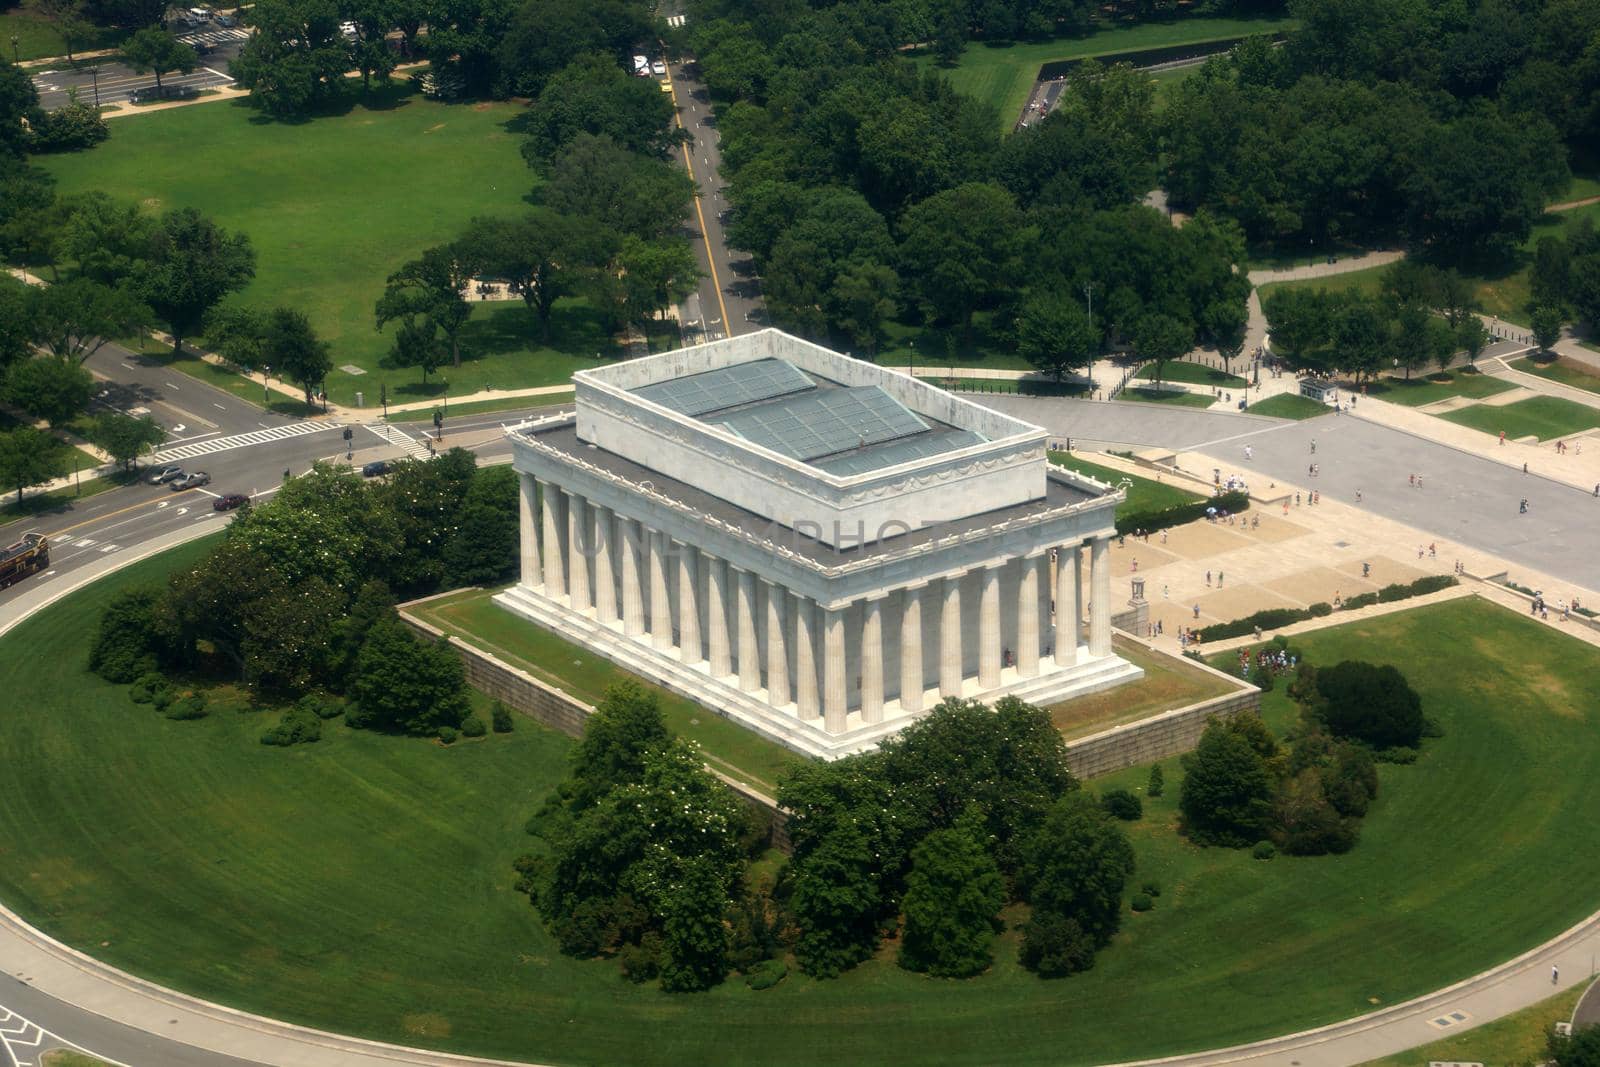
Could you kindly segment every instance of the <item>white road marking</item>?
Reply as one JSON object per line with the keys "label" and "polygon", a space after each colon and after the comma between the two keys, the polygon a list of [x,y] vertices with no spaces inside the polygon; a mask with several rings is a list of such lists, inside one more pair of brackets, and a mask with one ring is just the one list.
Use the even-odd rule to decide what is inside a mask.
{"label": "white road marking", "polygon": [[99,547],[99,551],[103,554],[115,551],[121,546],[114,544],[110,544]]}
{"label": "white road marking", "polygon": [[299,422],[190,444],[184,444],[163,449],[154,454],[151,461],[155,463],[166,463],[208,454],[339,428],[341,423]]}
{"label": "white road marking", "polygon": [[82,538],[74,543],[74,546],[81,548],[91,547],[97,543],[96,539],[86,538]]}
{"label": "white road marking", "polygon": [[135,370],[136,368],[126,362],[122,362],[120,365],[126,369]]}
{"label": "white road marking", "polygon": [[164,383],[167,387],[171,388],[175,391],[181,391],[180,388],[173,383],[169,381]]}
{"label": "white road marking", "polygon": [[213,401],[213,406],[220,410],[227,410],[224,405]]}

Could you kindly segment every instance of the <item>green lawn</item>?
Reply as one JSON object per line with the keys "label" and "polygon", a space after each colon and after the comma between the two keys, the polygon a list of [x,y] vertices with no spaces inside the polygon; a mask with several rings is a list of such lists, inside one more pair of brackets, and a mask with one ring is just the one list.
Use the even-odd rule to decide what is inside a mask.
{"label": "green lawn", "polygon": [[1323,278],[1314,278],[1268,283],[1257,288],[1258,296],[1264,303],[1272,293],[1282,290],[1311,288],[1339,292],[1354,290],[1372,296],[1380,291],[1383,278],[1391,265],[1385,265],[1369,267],[1333,275]]}
{"label": "green lawn", "polygon": [[[53,23],[18,11],[0,12],[0,47],[7,61],[12,61],[14,57],[23,61],[64,56],[66,47]],[[95,28],[93,35],[89,40],[75,42],[74,54],[114,47],[126,36],[126,31],[114,28]],[[16,43],[14,52],[12,45],[13,37]]]}
{"label": "green lawn", "polygon": [[[468,358],[461,368],[444,367],[424,385],[419,370],[384,368],[390,338],[374,329],[373,308],[388,275],[426,247],[451,238],[475,215],[518,213],[535,181],[505,123],[521,112],[516,104],[445,105],[426,100],[397,86],[374,97],[374,105],[300,124],[266,123],[242,102],[168,110],[117,127],[116,136],[92,152],[40,157],[64,195],[97,188],[140,200],[153,211],[191,205],[250,235],[257,253],[256,278],[238,299],[257,306],[288,305],[303,310],[331,345],[335,370],[328,380],[329,397],[348,404],[361,389],[371,405],[385,383],[393,400],[553,384],[618,352],[590,308],[577,300],[557,304],[552,345],[538,344],[532,315],[519,302],[477,302],[463,342]],[[259,402],[260,388],[241,381],[229,389]],[[367,371],[361,376],[338,370],[347,364]],[[179,366],[214,376],[194,361]]]}
{"label": "green lawn", "polygon": [[[620,981],[615,963],[562,958],[513,884],[512,859],[528,847],[521,824],[562,772],[569,741],[520,719],[515,734],[451,746],[331,728],[329,740],[285,752],[256,743],[269,714],[224,706],[202,722],[169,722],[83,672],[84,655],[100,604],[111,591],[194,561],[204,542],[142,564],[64,601],[0,641],[0,672],[11,686],[0,728],[9,773],[0,778],[0,899],[55,936],[146,977],[249,1010],[379,1039],[551,1063],[800,1065],[899,1062],[914,1047],[919,1064],[1095,1063],[1214,1047],[1324,1023],[1429,991],[1500,962],[1564,929],[1600,905],[1600,831],[1589,786],[1600,773],[1600,653],[1479,600],[1461,600],[1306,634],[1296,642],[1315,663],[1360,656],[1402,663],[1444,731],[1415,767],[1382,767],[1382,790],[1351,855],[1258,862],[1244,852],[1190,847],[1172,830],[1182,771],[1168,759],[1168,789],[1131,828],[1142,879],[1164,888],[1153,912],[1132,916],[1089,973],[1050,983],[1020,971],[1009,931],[988,974],[971,981],[934,981],[899,970],[886,955],[830,983],[795,976],[761,994],[734,980],[706,994],[678,997]],[[1096,784],[1142,787],[1148,771],[1137,767]],[[1266,696],[1271,721],[1289,718],[1282,692]]]}
{"label": "green lawn", "polygon": [[1504,432],[1509,439],[1531,436],[1543,441],[1559,438],[1600,425],[1600,410],[1560,398],[1540,396],[1499,407],[1475,405],[1443,413],[1438,417],[1494,435]]}
{"label": "green lawn", "polygon": [[921,375],[952,366],[1027,371],[1036,369],[1026,359],[1007,349],[1007,344],[990,329],[991,315],[988,311],[974,315],[974,326],[968,337],[951,346],[950,334],[924,327],[892,322],[885,327],[886,343],[873,360],[884,366],[913,368]]}
{"label": "green lawn", "polygon": [[1119,393],[1117,399],[1130,401],[1202,408],[1210,407],[1215,400],[1210,394],[1141,387],[1130,387]]}
{"label": "green lawn", "polygon": [[[1103,25],[1088,37],[996,46],[970,44],[954,68],[942,70],[956,90],[985,101],[995,108],[1003,130],[1009,132],[1016,123],[1042,65],[1054,61],[1217,40],[1253,34],[1274,33],[1295,28],[1296,19],[1267,17],[1252,19],[1222,18],[1192,18],[1166,22],[1150,22],[1121,27]],[[920,56],[918,63],[938,70],[932,56]]]}
{"label": "green lawn", "polygon": [[1128,514],[1154,511],[1202,500],[1201,494],[1149,478],[1126,474],[1117,469],[1101,465],[1083,458],[1081,454],[1053,451],[1048,454],[1051,462],[1114,486],[1125,478],[1131,482],[1126,501],[1117,509],[1119,514]]}
{"label": "green lawn", "polygon": [[[1221,369],[1187,361],[1172,361],[1165,364],[1161,371],[1161,380],[1165,381],[1198,384],[1222,388],[1243,388],[1248,384],[1244,378],[1225,372]],[[1149,362],[1136,373],[1135,378],[1141,380],[1153,380],[1157,377],[1155,364]]]}
{"label": "green lawn", "polygon": [[[470,642],[591,704],[598,702],[608,687],[620,679],[637,678],[606,660],[492,603],[490,591],[464,592],[420,606],[415,613],[432,624]],[[700,742],[710,762],[720,770],[772,795],[781,774],[804,758],[684,698],[652,685],[657,693],[670,730]]]}
{"label": "green lawn", "polygon": [[1514,384],[1479,372],[1457,371],[1414,376],[1410,379],[1387,377],[1367,385],[1368,394],[1404,406],[1420,406],[1457,396],[1476,399],[1492,396],[1517,388]]}
{"label": "green lawn", "polygon": [[1246,409],[1249,413],[1272,417],[1299,420],[1312,418],[1331,413],[1332,409],[1326,405],[1292,393],[1281,393],[1249,405]]}
{"label": "green lawn", "polygon": [[[575,396],[574,390],[566,390],[558,393],[533,396],[512,397],[461,404],[449,403],[446,419],[462,416],[503,411],[523,410],[538,407],[552,407],[573,404]],[[430,407],[397,412],[391,408],[389,422],[409,422],[429,419],[434,408]],[[372,404],[372,398],[368,396],[368,405]]]}
{"label": "green lawn", "polygon": [[1509,365],[1515,369],[1569,386],[1600,394],[1600,375],[1588,364],[1562,357],[1541,360],[1533,357],[1525,357],[1514,361]]}
{"label": "green lawn", "polygon": [[1529,1007],[1472,1029],[1391,1056],[1369,1061],[1359,1067],[1426,1067],[1433,1062],[1477,1062],[1501,1067],[1545,1062],[1546,1034],[1552,1023],[1568,1021],[1585,988],[1579,985]]}

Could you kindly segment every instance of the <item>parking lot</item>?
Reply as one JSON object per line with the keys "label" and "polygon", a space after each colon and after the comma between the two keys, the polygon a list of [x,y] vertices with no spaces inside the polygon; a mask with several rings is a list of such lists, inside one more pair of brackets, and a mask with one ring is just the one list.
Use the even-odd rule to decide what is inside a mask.
{"label": "parking lot", "polygon": [[[92,66],[82,60],[77,68],[48,69],[35,72],[32,77],[43,108],[53,110],[66,104],[75,89],[80,100],[105,106],[129,103],[139,90],[154,90],[157,81],[152,73],[140,74],[114,57],[107,57],[103,62]],[[231,85],[234,81],[227,73],[227,66],[251,31],[238,25],[225,26],[209,21],[198,26],[188,26],[181,22],[173,27],[178,39],[196,48],[201,64],[190,74],[168,73],[161,78],[161,86],[183,92],[192,91],[196,93]]]}

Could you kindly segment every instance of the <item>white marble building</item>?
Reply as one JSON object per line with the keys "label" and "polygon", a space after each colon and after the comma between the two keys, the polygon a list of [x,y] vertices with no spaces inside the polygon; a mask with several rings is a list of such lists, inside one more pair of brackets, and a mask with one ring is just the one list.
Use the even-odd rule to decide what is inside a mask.
{"label": "white marble building", "polygon": [[797,750],[828,758],[870,747],[948,695],[992,700],[1008,694],[1042,705],[1137,678],[1141,671],[1111,653],[1109,546],[1118,491],[1047,463],[1044,431],[894,372],[770,330],[575,374],[577,412],[509,428],[521,482],[521,579],[498,599],[503,606]]}

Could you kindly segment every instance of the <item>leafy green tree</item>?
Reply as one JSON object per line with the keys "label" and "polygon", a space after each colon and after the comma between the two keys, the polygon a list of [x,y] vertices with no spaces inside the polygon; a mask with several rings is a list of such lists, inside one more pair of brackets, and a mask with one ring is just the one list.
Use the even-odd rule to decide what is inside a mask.
{"label": "leafy green tree", "polygon": [[648,241],[630,237],[625,238],[617,261],[626,297],[624,321],[634,321],[657,314],[686,297],[698,284],[700,273],[694,253],[686,239],[679,237],[666,237]]}
{"label": "leafy green tree", "polygon": [[[251,93],[251,101],[276,118],[303,116],[336,100],[345,92],[347,80],[344,76],[353,66],[351,51],[340,30],[341,15],[335,0],[257,0],[247,16],[255,30],[230,65],[230,74]],[[369,73],[374,60],[369,50],[363,50]]]}
{"label": "leafy green tree", "polygon": [[1046,284],[1030,288],[1018,317],[1016,328],[1018,353],[1040,371],[1049,374],[1059,383],[1065,373],[1091,365],[1098,351],[1099,334],[1086,310],[1064,285]]}
{"label": "leafy green tree", "polygon": [[432,319],[422,316],[399,319],[388,361],[395,367],[416,367],[421,369],[424,385],[431,373],[435,372],[449,361],[450,351],[444,338],[440,335],[437,324]]}
{"label": "leafy green tree", "polygon": [[32,80],[23,69],[7,59],[0,59],[0,159],[21,160],[26,154],[29,140],[26,119],[38,106],[38,95]]}
{"label": "leafy green tree", "polygon": [[1162,796],[1164,792],[1164,775],[1160,763],[1154,763],[1151,767],[1146,789],[1147,795],[1153,798]]}
{"label": "leafy green tree", "polygon": [[585,723],[583,736],[572,755],[570,801],[577,810],[590,807],[611,790],[621,785],[642,780],[648,753],[667,744],[670,739],[661,714],[656,694],[633,681],[622,681],[608,687],[594,712]]}
{"label": "leafy green tree", "polygon": [[307,406],[313,403],[313,388],[322,385],[333,366],[329,343],[319,339],[306,316],[295,309],[282,307],[274,309],[265,316],[259,356],[265,364],[277,370],[282,377],[302,385]]}
{"label": "leafy green tree", "polygon": [[39,342],[61,360],[83,363],[109,341],[134,334],[151,324],[151,310],[129,289],[122,286],[112,287],[87,278],[72,278],[37,290],[35,294],[35,327]]}
{"label": "leafy green tree", "polygon": [[542,3],[511,7],[509,25],[498,35],[496,56],[498,72],[514,95],[530,98],[538,97],[547,80],[585,53],[601,52],[618,57],[631,53],[636,42],[654,38],[658,31],[652,20],[653,10],[636,0],[548,0]]}
{"label": "leafy green tree", "polygon": [[1600,1025],[1575,1027],[1569,1037],[1557,1034],[1552,1027],[1547,1036],[1546,1046],[1548,1062],[1558,1067],[1600,1067]]}
{"label": "leafy green tree", "polygon": [[148,415],[133,417],[120,412],[104,412],[96,415],[91,432],[91,439],[126,470],[131,469],[140,455],[163,442],[167,432]]}
{"label": "leafy green tree", "polygon": [[388,731],[432,734],[439,726],[459,727],[469,712],[464,670],[459,656],[445,643],[420,642],[397,617],[381,621],[371,628],[356,661],[356,671],[349,690],[354,703],[346,717],[352,726]]}
{"label": "leafy green tree", "polygon": [[1187,353],[1193,346],[1193,329],[1175,316],[1159,313],[1154,313],[1145,316],[1138,324],[1134,337],[1135,347],[1141,358],[1152,361],[1155,366],[1155,383],[1159,388],[1166,363]]}
{"label": "leafy green tree", "polygon": [[172,336],[174,353],[181,352],[183,340],[193,334],[200,326],[207,312],[228,294],[244,287],[255,275],[255,254],[245,233],[229,233],[191,207],[164,213],[153,237],[139,284],[139,292],[159,320],[166,323]]}
{"label": "leafy green tree", "polygon": [[23,361],[10,369],[3,382],[3,395],[8,402],[39,418],[46,420],[52,427],[58,427],[86,409],[94,384],[94,378],[78,364],[50,357],[41,357]]}
{"label": "leafy green tree", "polygon": [[1356,294],[1342,305],[1329,309],[1328,320],[1330,324],[1331,364],[1359,379],[1365,374],[1370,375],[1378,369],[1381,357],[1387,347],[1389,324],[1378,301]]}
{"label": "leafy green tree", "polygon": [[989,966],[998,913],[1004,902],[1004,885],[1000,871],[980,840],[981,821],[959,822],[954,828],[929,833],[913,852],[902,908],[906,920],[898,959],[902,967],[943,977],[966,977],[983,972]]}
{"label": "leafy green tree", "polygon": [[33,152],[38,153],[78,151],[101,143],[109,137],[109,127],[96,106],[80,98],[77,88],[72,86],[68,91],[68,102],[53,110],[36,112],[30,119]]}
{"label": "leafy green tree", "polygon": [[1490,336],[1487,329],[1476,315],[1468,315],[1462,319],[1456,330],[1455,342],[1467,354],[1469,364],[1473,364],[1489,342]]}
{"label": "leafy green tree", "polygon": [[591,250],[581,221],[540,211],[513,218],[476,218],[457,243],[470,250],[469,258],[480,264],[486,273],[510,281],[530,311],[537,316],[543,337],[549,339],[552,313],[556,300],[572,292],[588,266]]}
{"label": "leafy green tree", "polygon": [[1341,815],[1329,801],[1323,776],[1317,770],[1308,768],[1284,783],[1275,803],[1275,837],[1284,851],[1291,855],[1343,854],[1355,844],[1359,831],[1359,821]]}
{"label": "leafy green tree", "polygon": [[161,592],[156,588],[139,587],[121,591],[112,598],[99,618],[89,660],[89,668],[108,681],[121,684],[129,683],[159,667],[152,645],[154,634],[154,611]]}
{"label": "leafy green tree", "polygon": [[478,469],[463,499],[455,531],[443,547],[443,560],[451,585],[493,585],[509,577],[517,567],[519,550],[518,483],[516,472],[508,466],[499,465]]}
{"label": "leafy green tree", "polygon": [[660,91],[655,81],[631,76],[618,65],[615,56],[595,53],[580,57],[550,78],[518,124],[529,135],[522,154],[535,166],[552,159],[580,133],[605,136],[632,152],[661,157],[679,140],[672,99]]}
{"label": "leafy green tree", "polygon": [[885,905],[879,891],[874,858],[867,840],[856,827],[846,824],[825,836],[805,857],[794,862],[790,906],[801,931],[794,950],[802,971],[814,977],[834,977],[869,958],[878,942],[878,917]]}
{"label": "leafy green tree", "polygon": [[37,307],[36,298],[30,286],[6,274],[0,274],[0,376],[9,367],[32,356],[38,328],[35,319]]}
{"label": "leafy green tree", "polygon": [[1432,336],[1430,328],[1431,313],[1420,305],[1410,304],[1400,308],[1396,316],[1391,337],[1391,348],[1397,361],[1405,370],[1405,376],[1408,381],[1412,371],[1426,366],[1432,355]]}
{"label": "leafy green tree", "polygon": [[83,0],[27,0],[26,8],[29,13],[48,23],[62,42],[68,63],[74,65],[74,52],[94,34],[94,27],[87,14]]}
{"label": "leafy green tree", "polygon": [[710,859],[694,859],[682,864],[675,880],[661,900],[662,934],[661,985],[668,992],[688,992],[705,990],[721,982],[728,970],[729,936],[725,920],[729,905],[729,878],[727,872]]}
{"label": "leafy green tree", "polygon": [[1360,661],[1344,661],[1332,666],[1318,668],[1315,673],[1316,699],[1308,706],[1308,712],[1334,736],[1362,741],[1379,748],[1414,747],[1420,743],[1424,722],[1420,696],[1412,689],[1401,672],[1392,665],[1375,665]]}
{"label": "leafy green tree", "polygon": [[550,164],[537,196],[553,213],[582,220],[643,239],[667,236],[680,230],[692,200],[693,184],[684,171],[662,160],[634,153],[604,135],[579,133]]}
{"label": "leafy green tree", "polygon": [[455,535],[466,495],[474,480],[475,459],[472,453],[456,447],[428,462],[404,461],[394,466],[390,477],[373,495],[396,535],[397,545],[382,575],[398,591],[419,592],[438,588],[448,572],[442,553]]}
{"label": "leafy green tree", "polygon": [[472,305],[465,296],[474,268],[464,257],[469,250],[456,246],[438,246],[425,251],[420,258],[407,263],[388,278],[386,289],[376,306],[376,320],[379,330],[393,320],[412,325],[421,319],[442,335],[448,345],[453,365],[461,366],[460,335],[472,313]]}
{"label": "leafy green tree", "polygon": [[116,287],[131,279],[141,267],[154,234],[154,222],[135,202],[118,200],[100,191],[92,191],[72,200],[62,239],[62,255],[75,262],[78,275],[105,286]]}
{"label": "leafy green tree", "polygon": [[1247,308],[1241,303],[1218,300],[1207,306],[1202,314],[1202,325],[1222,360],[1224,373],[1231,373],[1231,361],[1239,356],[1244,346],[1248,324]]}
{"label": "leafy green tree", "polygon": [[1266,759],[1243,732],[1218,719],[1208,723],[1195,750],[1181,758],[1185,772],[1180,791],[1179,805],[1185,834],[1198,843],[1236,848],[1245,847],[1267,837],[1276,785]]}
{"label": "leafy green tree", "polygon": [[269,363],[263,356],[263,345],[266,332],[265,318],[263,312],[255,308],[226,304],[212,308],[205,317],[203,331],[207,346],[235,366],[251,371],[258,370]]}
{"label": "leafy green tree", "polygon": [[159,93],[163,75],[176,71],[185,74],[192,72],[199,64],[198,56],[191,46],[180,41],[170,32],[159,26],[148,26],[132,34],[122,45],[122,58],[138,73],[154,73]]}
{"label": "leafy green tree", "polygon": [[350,62],[362,77],[363,92],[370,92],[373,77],[386,82],[395,69],[398,61],[395,50],[390,47],[387,34],[396,24],[399,6],[384,0],[356,0],[354,4],[346,5],[343,11],[355,25],[357,33],[355,40],[349,43]]}
{"label": "leafy green tree", "polygon": [[47,482],[58,475],[61,464],[61,453],[66,447],[53,436],[25,424],[8,431],[0,431],[0,483],[16,489],[17,503],[21,503],[24,490]]}
{"label": "leafy green tree", "polygon": [[244,639],[242,646],[246,680],[262,690],[281,692],[304,692],[325,675],[335,656],[337,624],[346,607],[343,592],[318,576],[294,584],[279,586],[252,600],[243,613]]}
{"label": "leafy green tree", "polygon": [[1119,927],[1124,886],[1134,870],[1134,852],[1125,834],[1088,793],[1077,791],[1058,800],[1024,846],[1022,863],[1018,872],[1018,889],[1036,909],[1072,918],[1100,946],[1107,944]]}
{"label": "leafy green tree", "polygon": [[898,307],[899,277],[892,268],[876,261],[869,260],[846,267],[838,273],[826,298],[826,306],[830,320],[870,359],[875,357],[883,340],[887,323],[895,317]]}
{"label": "leafy green tree", "polygon": [[1560,311],[1553,307],[1540,307],[1534,309],[1531,319],[1532,333],[1541,351],[1548,351],[1560,338],[1563,325],[1563,318]]}
{"label": "leafy green tree", "polygon": [[1052,911],[1036,909],[1024,925],[1019,960],[1024,967],[1044,978],[1057,978],[1092,968],[1097,947],[1095,939],[1083,930],[1076,920]]}
{"label": "leafy green tree", "polygon": [[1009,192],[994,185],[972,183],[936,194],[910,208],[903,220],[901,249],[902,275],[930,318],[965,329],[970,327],[973,313],[1015,287],[1034,236]]}

